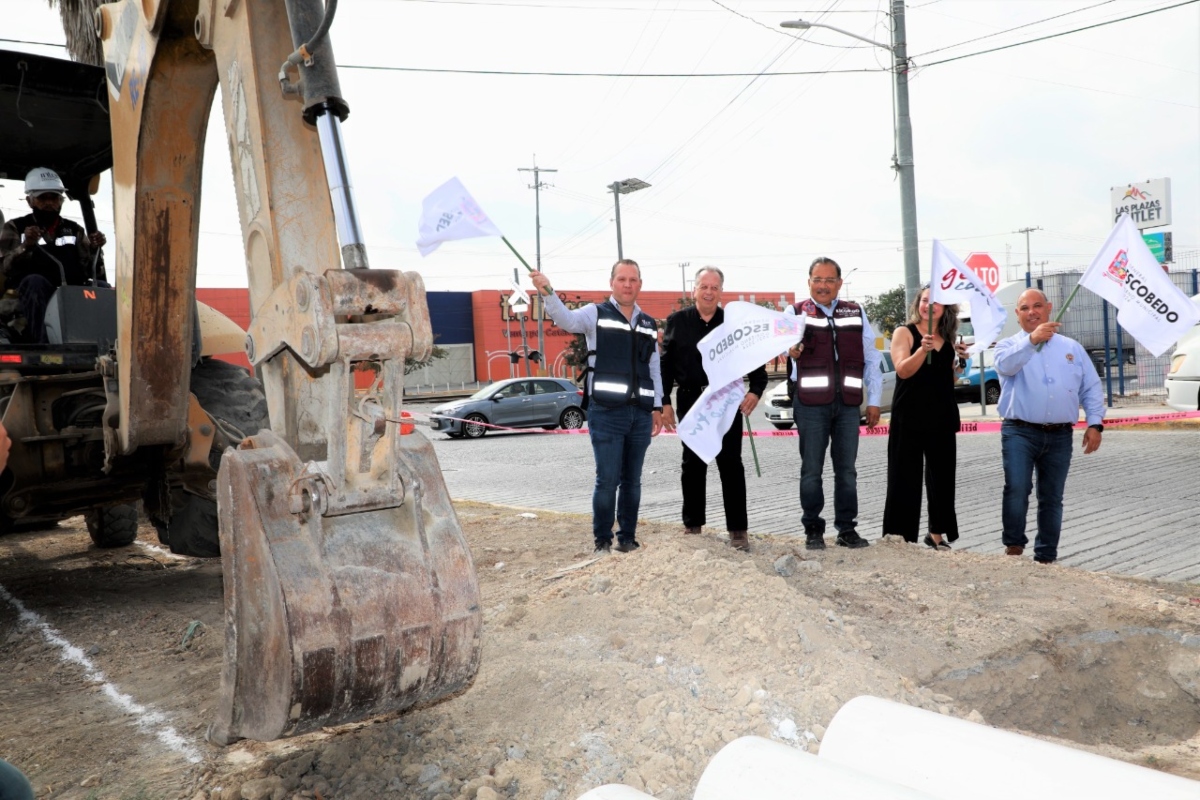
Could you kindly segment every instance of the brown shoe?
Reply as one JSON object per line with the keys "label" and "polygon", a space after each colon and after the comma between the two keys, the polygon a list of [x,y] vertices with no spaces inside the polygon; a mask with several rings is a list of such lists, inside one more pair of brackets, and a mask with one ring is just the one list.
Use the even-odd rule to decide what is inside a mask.
{"label": "brown shoe", "polygon": [[1005,554],[1009,556],[1022,556],[1024,547],[1020,546],[1006,546],[1005,550]]}
{"label": "brown shoe", "polygon": [[684,534],[701,534],[701,526],[688,526],[684,528]]}
{"label": "brown shoe", "polygon": [[749,551],[750,547],[749,545],[748,536],[746,531],[729,531],[729,543],[732,548],[742,551]]}

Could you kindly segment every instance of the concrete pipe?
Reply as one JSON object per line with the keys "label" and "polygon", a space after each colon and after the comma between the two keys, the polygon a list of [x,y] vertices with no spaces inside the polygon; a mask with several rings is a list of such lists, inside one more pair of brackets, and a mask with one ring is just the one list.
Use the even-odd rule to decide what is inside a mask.
{"label": "concrete pipe", "polygon": [[653,796],[640,791],[626,785],[610,784],[594,788],[583,795],[577,800],[654,800]]}
{"label": "concrete pipe", "polygon": [[693,800],[795,800],[799,798],[818,800],[932,800],[928,795],[914,790],[809,754],[787,745],[760,737],[744,737],[731,742],[717,753],[703,772]]}
{"label": "concrete pipe", "polygon": [[1131,798],[1154,798],[1158,800],[1196,800],[1200,795],[1200,783],[1075,749],[873,697],[863,695],[846,703],[831,720],[820,748],[820,760],[827,760],[949,800],[971,796],[972,800],[1056,800],[1075,797],[1091,800],[1127,800]]}

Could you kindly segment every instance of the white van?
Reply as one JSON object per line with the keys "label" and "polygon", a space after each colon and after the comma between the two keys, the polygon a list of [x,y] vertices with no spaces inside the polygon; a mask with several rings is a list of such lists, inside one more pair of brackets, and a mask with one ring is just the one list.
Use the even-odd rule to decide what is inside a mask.
{"label": "white van", "polygon": [[[1167,405],[1174,409],[1182,411],[1200,411],[1200,323],[1180,339],[1172,354],[1168,374],[1164,382],[1167,393]],[[1192,302],[1200,308],[1200,293],[1192,298]]]}

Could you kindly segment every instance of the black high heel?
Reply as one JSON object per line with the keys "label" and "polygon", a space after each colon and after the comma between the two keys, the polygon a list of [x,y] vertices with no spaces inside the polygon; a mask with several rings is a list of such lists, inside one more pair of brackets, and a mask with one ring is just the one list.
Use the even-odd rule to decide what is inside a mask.
{"label": "black high heel", "polygon": [[943,539],[940,543],[933,540],[931,535],[927,534],[923,541],[926,546],[932,549],[939,550],[952,550],[951,546]]}

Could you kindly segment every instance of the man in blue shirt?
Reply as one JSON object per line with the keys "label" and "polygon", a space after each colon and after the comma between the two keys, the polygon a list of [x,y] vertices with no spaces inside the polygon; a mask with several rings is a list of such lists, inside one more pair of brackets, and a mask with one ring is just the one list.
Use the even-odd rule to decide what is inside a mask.
{"label": "man in blue shirt", "polygon": [[1028,541],[1025,531],[1029,499],[1036,467],[1038,509],[1034,561],[1050,564],[1057,559],[1063,509],[1063,494],[1072,455],[1072,429],[1077,422],[1082,404],[1088,425],[1081,444],[1086,455],[1100,448],[1105,405],[1099,377],[1086,351],[1079,343],[1058,333],[1061,323],[1051,321],[1052,306],[1041,291],[1031,288],[1018,297],[1016,313],[1023,332],[998,342],[995,352],[995,365],[1002,387],[998,410],[1003,420],[1001,433],[1002,455],[1005,482],[1002,505],[1002,539],[1008,555],[1021,556]]}
{"label": "man in blue shirt", "polygon": [[635,303],[643,285],[638,264],[626,258],[614,264],[610,275],[611,297],[605,302],[571,310],[551,290],[548,278],[538,271],[531,272],[532,283],[544,297],[545,309],[555,324],[566,331],[585,335],[589,363],[585,387],[589,432],[597,470],[593,496],[593,537],[598,555],[612,551],[614,517],[618,526],[616,550],[627,553],[640,548],[636,535],[644,457],[652,438],[662,430],[662,387],[656,322]]}

